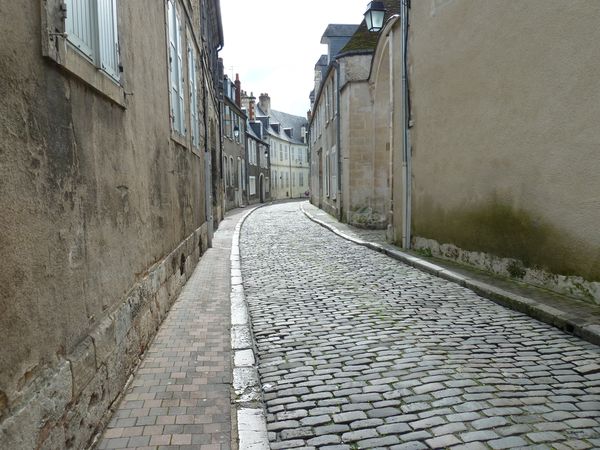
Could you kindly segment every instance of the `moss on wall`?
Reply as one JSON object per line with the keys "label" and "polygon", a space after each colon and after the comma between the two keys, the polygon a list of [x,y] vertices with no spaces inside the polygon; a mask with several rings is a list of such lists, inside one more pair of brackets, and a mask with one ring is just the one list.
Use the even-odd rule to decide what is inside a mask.
{"label": "moss on wall", "polygon": [[441,243],[453,244],[465,250],[488,253],[501,257],[520,259],[525,267],[539,268],[555,274],[580,276],[590,281],[600,281],[600,248],[591,248],[574,236],[569,235],[556,228],[551,224],[525,210],[514,207],[497,199],[493,199],[477,206],[450,210],[434,205],[431,199],[423,199],[415,205],[413,216],[413,225],[414,235],[436,240]]}

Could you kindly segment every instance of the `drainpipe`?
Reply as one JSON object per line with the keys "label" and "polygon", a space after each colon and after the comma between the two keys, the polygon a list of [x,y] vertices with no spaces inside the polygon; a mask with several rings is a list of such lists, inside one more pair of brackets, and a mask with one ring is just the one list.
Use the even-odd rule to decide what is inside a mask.
{"label": "drainpipe", "polygon": [[412,196],[411,189],[411,178],[412,168],[409,129],[411,125],[408,74],[408,30],[409,0],[401,0],[401,20],[402,42],[401,53],[402,51],[402,118],[403,122],[402,133],[402,178],[404,198],[403,203],[402,230],[402,247],[408,249],[411,247],[411,214],[412,216],[411,203]]}
{"label": "drainpipe", "polygon": [[342,221],[343,214],[342,213],[343,202],[342,197],[342,172],[341,141],[340,118],[340,93],[341,89],[340,84],[340,67],[339,63],[336,59],[334,62],[334,66],[336,70],[336,124],[337,122],[336,131],[337,166],[337,182],[338,186],[336,187],[338,191],[337,197],[338,207],[338,220]]}

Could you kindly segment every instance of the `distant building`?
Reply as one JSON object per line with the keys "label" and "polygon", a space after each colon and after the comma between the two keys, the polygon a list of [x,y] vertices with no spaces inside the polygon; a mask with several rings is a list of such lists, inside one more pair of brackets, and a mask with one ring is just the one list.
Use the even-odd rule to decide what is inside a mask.
{"label": "distant building", "polygon": [[222,162],[222,180],[224,197],[223,201],[225,211],[238,207],[243,206],[246,198],[245,189],[246,145],[246,115],[242,108],[239,75],[234,82],[228,76],[224,74],[223,83],[222,124],[223,145]]}
{"label": "distant building", "polygon": [[306,118],[289,114],[271,109],[271,99],[267,93],[259,95],[259,102],[255,104],[256,114],[256,120],[261,122],[270,146],[271,182],[271,199],[297,198],[304,197],[309,190],[309,163],[308,144],[306,140],[308,122]]}
{"label": "distant building", "polygon": [[271,200],[270,156],[270,147],[266,131],[261,121],[255,120],[255,98],[252,93],[249,96],[246,92],[242,91],[242,102],[248,118],[246,130],[246,150],[247,160],[246,164],[247,180],[247,200],[248,204],[262,203]]}

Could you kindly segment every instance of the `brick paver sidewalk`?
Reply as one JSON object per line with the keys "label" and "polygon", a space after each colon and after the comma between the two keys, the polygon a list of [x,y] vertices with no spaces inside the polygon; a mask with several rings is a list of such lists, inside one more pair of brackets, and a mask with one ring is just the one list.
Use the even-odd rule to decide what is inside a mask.
{"label": "brick paver sidewalk", "polygon": [[244,211],[240,210],[226,217],[215,234],[212,248],[205,253],[159,330],[131,384],[97,447],[102,450],[120,448],[226,450],[232,449],[231,402],[230,282],[230,252],[233,229]]}

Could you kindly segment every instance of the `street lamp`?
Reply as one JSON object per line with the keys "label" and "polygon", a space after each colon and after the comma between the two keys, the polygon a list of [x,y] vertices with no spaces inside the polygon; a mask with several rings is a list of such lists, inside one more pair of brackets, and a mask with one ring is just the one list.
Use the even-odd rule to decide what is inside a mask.
{"label": "street lamp", "polygon": [[380,1],[371,1],[366,12],[364,14],[365,19],[367,28],[370,32],[377,32],[381,30],[383,26],[383,23],[386,10],[384,4]]}
{"label": "street lamp", "polygon": [[238,126],[236,125],[233,130],[234,136],[236,140],[236,142],[239,137],[240,131]]}

